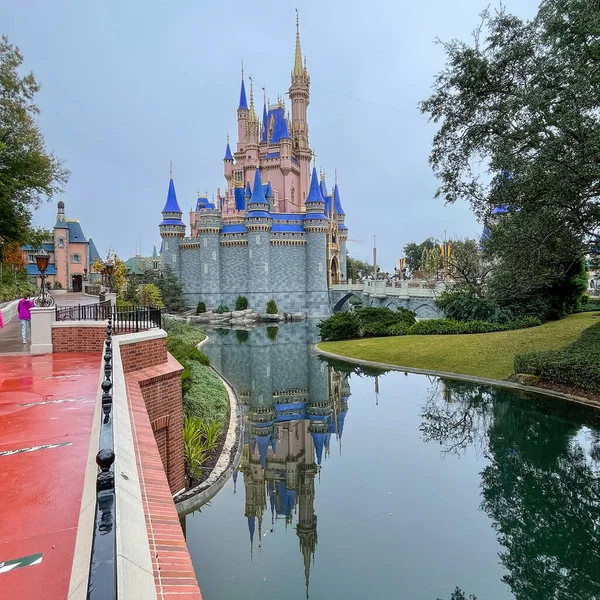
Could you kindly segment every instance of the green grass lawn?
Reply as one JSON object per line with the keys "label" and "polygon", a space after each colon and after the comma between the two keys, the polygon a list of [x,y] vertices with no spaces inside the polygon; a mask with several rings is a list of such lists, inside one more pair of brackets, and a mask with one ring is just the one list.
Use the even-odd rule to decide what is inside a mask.
{"label": "green grass lawn", "polygon": [[584,329],[597,322],[600,313],[581,313],[534,328],[482,334],[458,335],[421,335],[375,338],[335,342],[323,342],[317,345],[319,349],[348,357],[395,365],[478,376],[493,379],[507,379],[513,372],[513,359],[516,354],[525,351],[562,348],[576,339]]}

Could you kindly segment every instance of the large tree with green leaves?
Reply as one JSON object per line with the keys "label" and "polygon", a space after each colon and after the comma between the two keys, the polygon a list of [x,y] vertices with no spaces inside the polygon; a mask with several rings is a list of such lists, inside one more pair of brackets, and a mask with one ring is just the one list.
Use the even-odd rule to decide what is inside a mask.
{"label": "large tree with green leaves", "polygon": [[64,167],[62,162],[46,149],[43,136],[37,120],[39,110],[34,101],[35,94],[40,90],[33,73],[21,75],[20,70],[24,59],[16,46],[11,44],[6,36],[0,36],[0,241],[5,242],[15,241],[20,242],[28,241],[29,237],[32,211],[36,209],[44,199],[49,199],[58,192],[67,181],[69,173]]}
{"label": "large tree with green leaves", "polygon": [[600,189],[600,14],[598,3],[587,0],[543,0],[535,17],[527,21],[509,13],[502,7],[494,12],[485,11],[471,43],[454,40],[442,43],[446,54],[446,66],[436,77],[433,94],[420,105],[421,111],[442,125],[435,136],[430,161],[440,183],[436,194],[449,202],[468,200],[480,218],[487,217],[492,206],[506,205],[526,213],[534,213],[542,208],[551,210],[572,233],[586,243],[586,250],[595,250],[599,245],[600,207],[598,200]]}

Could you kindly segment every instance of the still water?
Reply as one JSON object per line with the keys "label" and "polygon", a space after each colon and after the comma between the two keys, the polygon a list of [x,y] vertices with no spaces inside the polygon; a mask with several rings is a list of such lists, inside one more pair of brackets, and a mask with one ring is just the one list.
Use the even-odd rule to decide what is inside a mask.
{"label": "still water", "polygon": [[212,334],[207,350],[214,364],[232,383],[245,405],[245,446],[239,471],[207,505],[185,519],[186,538],[205,600],[269,599],[358,600],[449,600],[457,587],[480,600],[591,600],[600,598],[600,419],[597,411],[541,397],[528,397],[492,387],[397,372],[382,373],[320,360],[311,349],[317,335],[311,322],[240,333]]}

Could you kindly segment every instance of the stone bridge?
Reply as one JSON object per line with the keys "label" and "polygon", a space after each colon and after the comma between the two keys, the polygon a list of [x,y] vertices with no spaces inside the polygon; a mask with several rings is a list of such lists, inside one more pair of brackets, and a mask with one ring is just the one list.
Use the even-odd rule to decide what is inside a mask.
{"label": "stone bridge", "polygon": [[444,283],[431,284],[423,282],[409,281],[404,281],[389,285],[386,281],[378,281],[368,280],[363,282],[332,285],[330,292],[331,312],[348,311],[350,298],[354,297],[361,301],[363,306],[375,307],[406,308],[415,312],[418,318],[425,319],[443,317],[443,313],[436,306],[435,299],[444,289]]}

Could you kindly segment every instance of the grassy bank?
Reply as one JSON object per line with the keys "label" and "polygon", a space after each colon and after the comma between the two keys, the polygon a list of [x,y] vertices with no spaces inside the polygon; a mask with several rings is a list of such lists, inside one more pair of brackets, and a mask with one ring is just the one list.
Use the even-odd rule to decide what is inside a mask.
{"label": "grassy bank", "polygon": [[516,354],[530,351],[563,348],[577,339],[583,330],[598,321],[598,313],[581,313],[537,327],[525,329],[491,333],[449,336],[443,335],[387,337],[335,342],[323,342],[318,345],[319,349],[348,357],[395,365],[464,374],[494,379],[507,379],[514,371],[514,358]]}

